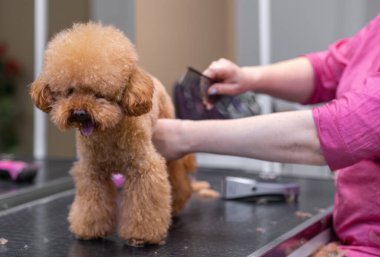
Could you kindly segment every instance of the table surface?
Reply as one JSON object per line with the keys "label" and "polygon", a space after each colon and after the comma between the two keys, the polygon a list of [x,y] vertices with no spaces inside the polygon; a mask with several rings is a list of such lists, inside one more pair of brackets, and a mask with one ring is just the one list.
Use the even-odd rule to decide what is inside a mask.
{"label": "table surface", "polygon": [[[68,229],[67,215],[74,196],[74,190],[66,191],[15,207],[0,211],[0,237],[8,240],[7,244],[0,246],[0,256],[26,256],[30,257],[39,256],[57,257],[62,256],[78,257],[117,256],[247,256],[294,228],[305,222],[307,218],[296,215],[297,210],[316,215],[333,204],[334,184],[332,180],[291,178],[279,178],[279,182],[295,182],[300,184],[300,194],[297,202],[291,203],[280,201],[265,203],[234,201],[227,201],[220,198],[208,199],[194,195],[180,215],[173,220],[169,233],[166,244],[162,246],[149,246],[138,248],[128,246],[116,234],[101,240],[83,241],[75,239]],[[67,176],[69,168],[72,162],[67,160],[51,160],[44,163],[46,169],[38,175],[45,179],[37,177],[35,184],[21,185],[21,189],[28,187],[40,187],[46,183],[62,176]],[[236,170],[217,170],[200,168],[196,175],[197,179],[209,181],[214,189],[220,191],[222,179],[226,176],[235,176],[255,178],[255,175]],[[17,186],[10,181],[0,181],[1,194],[8,190],[17,191]],[[8,187],[2,186],[8,183]]]}

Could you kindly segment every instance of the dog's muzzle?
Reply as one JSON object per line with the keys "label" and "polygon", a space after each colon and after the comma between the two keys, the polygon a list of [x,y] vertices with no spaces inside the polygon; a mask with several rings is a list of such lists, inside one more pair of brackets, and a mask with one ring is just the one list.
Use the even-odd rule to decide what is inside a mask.
{"label": "dog's muzzle", "polygon": [[89,136],[91,135],[93,131],[95,126],[94,122],[92,118],[85,110],[80,109],[78,110],[73,110],[71,115],[70,120],[75,123],[79,124],[79,129],[82,135],[85,136]]}

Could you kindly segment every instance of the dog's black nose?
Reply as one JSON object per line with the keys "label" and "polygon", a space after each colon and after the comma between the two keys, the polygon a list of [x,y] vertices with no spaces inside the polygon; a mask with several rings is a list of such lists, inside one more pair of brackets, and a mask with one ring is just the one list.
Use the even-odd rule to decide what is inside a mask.
{"label": "dog's black nose", "polygon": [[74,110],[72,113],[72,118],[76,121],[80,122],[90,119],[90,117],[85,110],[79,109],[81,110]]}

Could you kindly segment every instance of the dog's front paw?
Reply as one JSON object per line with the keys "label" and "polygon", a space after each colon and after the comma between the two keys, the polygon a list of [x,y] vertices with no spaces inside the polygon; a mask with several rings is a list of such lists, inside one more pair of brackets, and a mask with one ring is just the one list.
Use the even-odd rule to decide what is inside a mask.
{"label": "dog's front paw", "polygon": [[146,245],[153,245],[151,244],[160,245],[165,245],[166,243],[167,242],[163,239],[162,239],[158,241],[155,240],[151,241],[147,241],[143,239],[131,238],[126,240],[126,244],[133,247],[142,247]]}
{"label": "dog's front paw", "polygon": [[74,234],[77,239],[86,240],[90,240],[103,238],[108,236],[111,235],[113,231],[113,227],[112,227],[101,225],[90,226],[74,222],[73,221],[70,225],[70,231]]}
{"label": "dog's front paw", "polygon": [[127,240],[126,239],[126,244],[133,247],[143,247],[144,245],[151,244],[163,245],[166,244],[166,241],[163,239],[158,242],[147,242],[144,240],[142,239],[132,238]]}
{"label": "dog's front paw", "polygon": [[165,244],[166,232],[160,231],[156,229],[152,228],[151,227],[149,232],[149,230],[145,230],[143,231],[138,229],[134,230],[126,229],[120,229],[119,233],[120,237],[124,239],[129,246],[137,247],[141,247],[141,246],[154,244],[157,245],[161,245]]}
{"label": "dog's front paw", "polygon": [[114,232],[116,220],[116,216],[113,212],[111,207],[110,210],[103,209],[99,209],[95,212],[91,211],[90,212],[91,208],[86,208],[86,206],[75,203],[73,204],[68,218],[70,225],[69,229],[77,238],[86,240],[93,239],[103,238],[110,235]]}

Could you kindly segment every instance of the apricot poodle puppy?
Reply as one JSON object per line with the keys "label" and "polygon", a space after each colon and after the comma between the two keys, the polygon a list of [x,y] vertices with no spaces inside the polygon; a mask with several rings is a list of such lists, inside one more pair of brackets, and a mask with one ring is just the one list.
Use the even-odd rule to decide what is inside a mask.
{"label": "apricot poodle puppy", "polygon": [[[70,172],[74,179],[76,187],[76,194],[68,217],[70,229],[80,239],[91,239],[105,237],[111,234],[118,223],[119,235],[131,245],[159,244],[164,242],[171,222],[171,214],[177,214],[183,207],[192,193],[188,172],[196,168],[193,154],[176,161],[167,162],[156,150],[152,142],[153,127],[158,118],[174,118],[174,109],[170,98],[159,81],[145,72],[137,63],[138,57],[134,47],[121,31],[113,27],[94,23],[86,24],[76,24],[70,29],[60,32],[49,42],[45,55],[43,73],[31,84],[31,98],[35,105],[43,111],[49,113],[52,122],[62,130],[76,127],[77,149],[79,159],[74,164]],[[121,192],[120,204],[117,200],[117,190],[112,180],[112,173],[122,173],[126,178],[126,182]]]}

